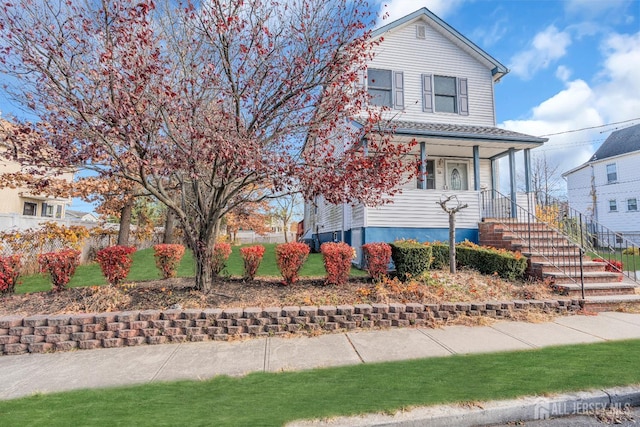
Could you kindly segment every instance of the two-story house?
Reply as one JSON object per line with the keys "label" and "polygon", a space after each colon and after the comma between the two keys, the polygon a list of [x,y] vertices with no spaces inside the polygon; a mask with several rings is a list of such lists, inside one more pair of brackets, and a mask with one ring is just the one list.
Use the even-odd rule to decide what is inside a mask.
{"label": "two-story house", "polygon": [[[0,230],[35,227],[41,222],[51,220],[60,220],[65,218],[66,209],[71,203],[71,198],[58,198],[36,193],[25,187],[6,186],[0,189],[0,201]],[[23,167],[18,163],[0,157],[0,174],[12,174],[23,172]],[[11,129],[11,125],[8,121],[0,119],[0,149],[6,149],[2,143],[2,135]],[[60,175],[56,173],[57,177],[70,181],[73,179],[73,172],[67,172]]]}
{"label": "two-story house", "polygon": [[589,221],[594,221],[613,231],[619,244],[623,238],[640,246],[640,212],[638,208],[640,197],[640,124],[613,132],[587,162],[562,174],[567,182],[568,198],[570,207],[586,215]]}
{"label": "two-story house", "polygon": [[[530,150],[543,144],[545,139],[510,131],[496,127],[494,100],[494,85],[509,71],[506,67],[427,9],[423,8],[372,32],[372,39],[382,39],[368,65],[365,80],[372,104],[389,107],[394,127],[394,143],[418,141],[413,153],[423,165],[416,180],[405,185],[400,194],[393,197],[392,203],[377,207],[326,204],[320,196],[305,205],[304,238],[310,240],[317,249],[322,242],[343,240],[356,248],[359,263],[361,245],[371,242],[389,242],[404,238],[426,241],[446,241],[448,237],[448,216],[437,203],[445,196],[455,195],[459,203],[469,206],[457,214],[457,239],[478,242],[479,223],[482,219],[482,191],[498,189],[498,159],[509,157],[510,195],[515,211],[516,191],[515,153],[524,149],[525,175],[529,178]],[[359,125],[356,117],[353,125]]]}

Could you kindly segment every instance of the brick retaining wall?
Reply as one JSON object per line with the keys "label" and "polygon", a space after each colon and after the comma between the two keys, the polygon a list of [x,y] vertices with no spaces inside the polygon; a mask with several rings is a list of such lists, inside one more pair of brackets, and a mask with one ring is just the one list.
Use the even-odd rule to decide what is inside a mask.
{"label": "brick retaining wall", "polygon": [[494,318],[510,318],[514,312],[537,310],[562,314],[579,310],[580,306],[578,299],[534,300],[499,302],[426,304],[413,303],[403,304],[370,304],[327,306],[254,308],[155,310],[88,314],[39,315],[27,317],[14,316],[0,317],[0,354],[15,354],[131,346],[191,341],[222,340],[325,331],[352,330],[358,328],[376,328],[424,326],[429,322],[465,316],[486,316]]}

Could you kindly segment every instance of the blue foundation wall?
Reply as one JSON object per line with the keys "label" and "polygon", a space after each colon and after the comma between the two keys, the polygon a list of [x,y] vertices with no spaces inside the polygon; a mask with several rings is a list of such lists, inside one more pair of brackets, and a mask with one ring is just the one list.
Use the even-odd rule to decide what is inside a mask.
{"label": "blue foundation wall", "polygon": [[[363,243],[384,242],[391,243],[396,240],[403,239],[413,239],[419,242],[433,242],[435,241],[448,242],[449,238],[449,228],[413,228],[391,227],[366,227],[362,229],[363,231]],[[456,230],[456,242],[460,242],[468,240],[477,244],[479,240],[479,232],[477,228],[471,229],[461,228]]]}

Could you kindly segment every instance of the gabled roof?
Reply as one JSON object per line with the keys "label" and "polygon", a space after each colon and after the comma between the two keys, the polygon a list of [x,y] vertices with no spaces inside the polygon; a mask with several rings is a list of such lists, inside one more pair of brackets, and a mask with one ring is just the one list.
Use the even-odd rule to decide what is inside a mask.
{"label": "gabled roof", "polygon": [[636,151],[640,151],[640,124],[639,124],[612,132],[610,136],[605,141],[590,159],[589,161],[595,161],[633,152]]}
{"label": "gabled roof", "polygon": [[509,72],[509,69],[470,40],[456,30],[428,9],[424,7],[416,11],[399,19],[377,29],[372,32],[372,38],[378,38],[388,32],[405,25],[420,18],[428,22],[435,28],[441,32],[454,43],[468,51],[471,54],[481,58],[492,66],[492,73],[496,82],[502,77]]}

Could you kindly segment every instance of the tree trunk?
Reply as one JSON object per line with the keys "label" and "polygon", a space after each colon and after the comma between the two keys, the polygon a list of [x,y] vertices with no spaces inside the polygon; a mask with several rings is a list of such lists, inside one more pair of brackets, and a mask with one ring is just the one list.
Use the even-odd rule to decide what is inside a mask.
{"label": "tree trunk", "polygon": [[212,264],[213,245],[210,247],[203,247],[196,251],[194,251],[196,266],[196,288],[201,291],[208,292],[212,287],[213,281]]}
{"label": "tree trunk", "polygon": [[120,212],[120,221],[118,237],[117,245],[125,246],[129,246],[129,239],[131,224],[131,219],[134,202],[134,199],[129,199],[122,208]]}
{"label": "tree trunk", "polygon": [[171,210],[167,210],[164,230],[163,243],[168,244],[173,244],[176,242],[175,233],[176,218]]}
{"label": "tree trunk", "polygon": [[285,243],[288,243],[288,231],[287,227],[288,225],[287,223],[283,221],[284,235]]}
{"label": "tree trunk", "polygon": [[455,274],[456,272],[456,260],[455,237],[455,213],[451,212],[449,214],[449,247],[450,269],[450,273]]}

